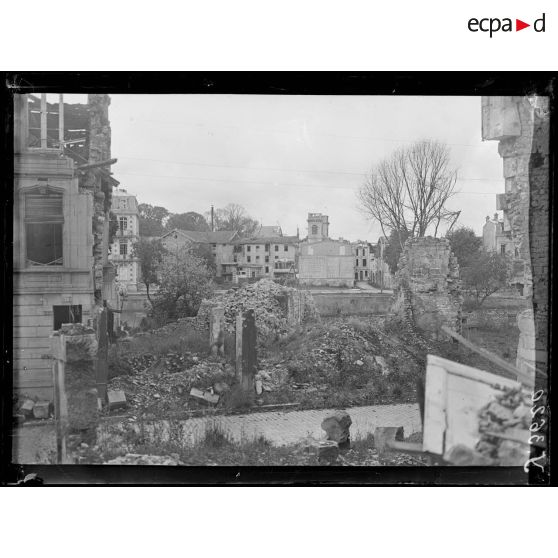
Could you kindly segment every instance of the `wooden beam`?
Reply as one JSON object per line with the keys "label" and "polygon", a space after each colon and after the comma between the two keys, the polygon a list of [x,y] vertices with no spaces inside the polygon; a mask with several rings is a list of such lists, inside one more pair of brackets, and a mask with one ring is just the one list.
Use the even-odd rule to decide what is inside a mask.
{"label": "wooden beam", "polygon": [[117,159],[115,158],[114,158],[94,163],[78,166],[78,170],[86,170],[101,167],[109,166],[116,163]]}
{"label": "wooden beam", "polygon": [[[534,387],[534,378],[514,366],[488,350],[477,346],[453,330],[446,326],[442,325],[441,328],[444,332],[474,352],[482,356],[491,362],[517,376],[517,379],[530,387]],[[548,376],[543,372],[537,369],[537,372],[546,378]]]}

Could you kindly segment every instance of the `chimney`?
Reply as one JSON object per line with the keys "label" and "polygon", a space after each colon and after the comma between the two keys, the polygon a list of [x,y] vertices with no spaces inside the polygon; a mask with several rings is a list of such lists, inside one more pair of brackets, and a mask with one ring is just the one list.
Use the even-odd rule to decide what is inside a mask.
{"label": "chimney", "polygon": [[215,206],[211,205],[211,231],[214,232],[214,207]]}

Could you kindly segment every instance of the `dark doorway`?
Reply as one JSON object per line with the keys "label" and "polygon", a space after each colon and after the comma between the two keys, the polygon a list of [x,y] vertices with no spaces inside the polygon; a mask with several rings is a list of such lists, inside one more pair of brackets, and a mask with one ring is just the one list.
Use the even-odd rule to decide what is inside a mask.
{"label": "dark doorway", "polygon": [[53,305],[54,331],[61,329],[62,324],[69,323],[82,323],[82,305]]}

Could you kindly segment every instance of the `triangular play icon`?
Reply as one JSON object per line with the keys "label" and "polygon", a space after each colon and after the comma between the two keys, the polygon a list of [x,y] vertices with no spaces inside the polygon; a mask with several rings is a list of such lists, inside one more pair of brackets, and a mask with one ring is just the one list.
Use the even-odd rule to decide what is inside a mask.
{"label": "triangular play icon", "polygon": [[530,26],[531,25],[522,21],[523,20],[516,19],[516,31],[519,31],[526,28]]}

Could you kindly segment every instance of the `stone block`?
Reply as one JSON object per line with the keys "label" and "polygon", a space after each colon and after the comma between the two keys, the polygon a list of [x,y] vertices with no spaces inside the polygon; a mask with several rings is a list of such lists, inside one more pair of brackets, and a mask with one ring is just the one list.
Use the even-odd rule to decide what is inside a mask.
{"label": "stone block", "polygon": [[375,355],[374,359],[375,359],[376,363],[380,366],[382,373],[383,376],[386,376],[390,374],[390,369],[384,357],[383,357],[379,355]]}
{"label": "stone block", "polygon": [[120,390],[109,390],[107,394],[108,402],[108,407],[110,411],[118,409],[122,409],[127,407],[127,402],[126,397],[124,391]]}
{"label": "stone block", "polygon": [[31,417],[33,414],[33,408],[35,404],[35,402],[31,399],[26,399],[19,409],[20,413],[27,417]]}
{"label": "stone block", "polygon": [[344,411],[338,411],[331,415],[330,415],[323,420],[320,427],[326,432],[327,439],[331,441],[335,441],[342,449],[350,444],[350,433],[349,431],[352,421],[349,414]]}
{"label": "stone block", "polygon": [[339,448],[338,443],[334,441],[329,440],[320,442],[317,447],[317,451],[318,461],[321,463],[331,463],[335,462],[338,458],[339,454]]}
{"label": "stone block", "polygon": [[33,407],[33,414],[34,418],[39,419],[48,419],[49,417],[50,405],[50,401],[37,401]]}
{"label": "stone block", "polygon": [[205,404],[214,405],[218,403],[220,398],[219,395],[210,393],[211,392],[201,390],[196,388],[192,388],[190,392],[190,397]]}

